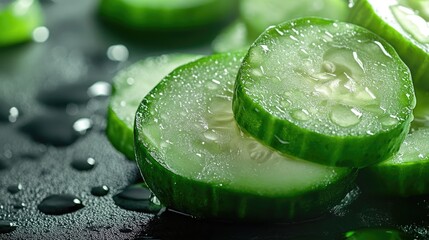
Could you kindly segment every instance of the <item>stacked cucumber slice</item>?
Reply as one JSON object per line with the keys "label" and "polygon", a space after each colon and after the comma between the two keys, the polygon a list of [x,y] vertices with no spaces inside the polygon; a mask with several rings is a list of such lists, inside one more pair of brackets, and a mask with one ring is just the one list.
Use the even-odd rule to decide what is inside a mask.
{"label": "stacked cucumber slice", "polygon": [[232,110],[233,84],[244,53],[229,53],[206,57],[178,68],[161,81],[141,103],[136,115],[135,131],[136,157],[144,178],[148,185],[163,204],[173,209],[200,217],[251,220],[289,220],[316,216],[324,212],[339,201],[346,194],[353,176],[353,169],[324,166],[283,155],[264,146],[255,139],[243,133],[235,123]]}
{"label": "stacked cucumber slice", "polygon": [[134,119],[135,113],[142,99],[170,72],[177,67],[200,57],[199,55],[181,54],[172,54],[156,57],[151,57],[137,63],[120,72],[114,79],[113,90],[113,96],[111,97],[108,109],[108,122],[106,132],[111,143],[129,159],[134,159],[134,148],[133,135]]}
{"label": "stacked cucumber slice", "polygon": [[244,60],[237,78],[233,104],[234,113],[238,124],[247,132],[267,145],[282,152],[322,164],[338,166],[362,167],[382,161],[394,154],[399,148],[409,129],[415,102],[413,86],[408,68],[399,58],[392,47],[379,37],[365,29],[349,24],[324,19],[306,18],[291,21],[269,29],[262,34],[252,46]]}
{"label": "stacked cucumber slice", "polygon": [[423,128],[415,131],[408,135],[397,154],[388,160],[378,164],[362,170],[360,176],[361,185],[372,193],[381,195],[408,196],[412,196],[421,195],[429,193],[429,178],[426,176],[429,171],[429,128]]}
{"label": "stacked cucumber slice", "polygon": [[404,61],[409,67],[412,73],[414,82],[416,86],[424,89],[429,90],[429,27],[428,23],[429,17],[429,7],[427,1],[417,0],[391,0],[387,1],[371,0],[361,0],[356,2],[351,11],[350,21],[357,24],[365,27],[375,32],[385,39],[393,46]]}
{"label": "stacked cucumber slice", "polygon": [[37,27],[43,23],[41,9],[38,0],[16,0],[14,1],[0,1],[0,47],[7,46],[23,42],[31,39],[33,30]]}
{"label": "stacked cucumber slice", "polygon": [[232,13],[236,4],[236,0],[176,0],[174,1],[168,0],[102,0],[100,4],[100,12],[102,16],[112,22],[131,28],[142,30],[170,30],[194,28],[208,25],[220,21]]}

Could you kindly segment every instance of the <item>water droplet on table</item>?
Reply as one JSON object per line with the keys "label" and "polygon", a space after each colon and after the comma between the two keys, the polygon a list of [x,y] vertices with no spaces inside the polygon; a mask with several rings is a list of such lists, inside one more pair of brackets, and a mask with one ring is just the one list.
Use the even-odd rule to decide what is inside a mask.
{"label": "water droplet on table", "polygon": [[124,209],[133,211],[151,213],[155,213],[159,212],[162,208],[162,206],[153,202],[152,199],[154,197],[150,190],[142,184],[136,184],[127,187],[119,193],[113,197],[113,199],[116,205]]}
{"label": "water droplet on table", "polygon": [[37,206],[39,210],[40,211],[46,214],[51,215],[60,215],[74,212],[84,207],[81,200],[75,196],[73,195],[66,194],[62,194],[60,195],[51,195],[47,197]]}
{"label": "water droplet on table", "polygon": [[37,100],[46,105],[51,107],[60,108],[66,108],[72,106],[76,106],[86,104],[91,98],[100,97],[105,97],[111,94],[111,84],[103,81],[94,82],[92,81],[83,81],[81,82],[61,85],[54,88],[49,89],[40,91],[37,96]]}
{"label": "water droplet on table", "polygon": [[11,221],[5,220],[0,220],[0,233],[9,233],[14,231],[17,227],[17,223]]}
{"label": "water droplet on table", "polygon": [[7,187],[7,191],[12,194],[15,194],[21,191],[23,188],[22,184],[17,184],[15,185],[11,185]]}
{"label": "water droplet on table", "polygon": [[79,171],[87,171],[91,170],[95,167],[96,163],[95,159],[90,157],[88,158],[80,158],[76,159],[71,162],[71,166],[75,169]]}
{"label": "water droplet on table", "polygon": [[101,186],[93,187],[91,190],[91,194],[95,196],[104,196],[108,194],[109,192],[109,188],[106,186],[105,185]]}
{"label": "water droplet on table", "polygon": [[107,52],[107,56],[110,60],[114,61],[123,62],[127,60],[129,56],[129,52],[126,46],[120,44],[118,45],[113,45],[108,48]]}
{"label": "water droplet on table", "polygon": [[40,26],[40,27],[35,28],[32,33],[32,37],[35,42],[42,43],[47,41],[49,37],[49,30],[48,28],[44,26]]}
{"label": "water droplet on table", "polygon": [[92,124],[90,120],[86,118],[81,118],[73,117],[63,114],[57,114],[43,115],[34,118],[20,128],[22,132],[28,135],[34,140],[41,143],[57,146],[65,146],[69,145],[73,143],[80,137],[84,135],[92,126]]}
{"label": "water droplet on table", "polygon": [[0,122],[8,122],[12,123],[16,122],[20,115],[20,111],[19,110],[16,106],[12,106],[3,102],[2,103],[0,98]]}

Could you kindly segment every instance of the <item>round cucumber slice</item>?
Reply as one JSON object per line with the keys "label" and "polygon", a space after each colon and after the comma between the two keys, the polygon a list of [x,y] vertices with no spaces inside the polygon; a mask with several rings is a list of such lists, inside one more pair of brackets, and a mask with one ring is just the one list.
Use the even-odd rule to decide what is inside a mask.
{"label": "round cucumber slice", "polygon": [[362,170],[359,177],[362,187],[372,193],[379,195],[388,195],[401,196],[403,197],[429,194],[429,179],[427,176],[429,172],[429,151],[428,147],[429,143],[429,128],[421,128],[409,134],[402,145],[398,153],[393,157],[376,165],[367,168]]}
{"label": "round cucumber slice", "polygon": [[342,0],[320,0],[316,1],[312,0],[287,1],[283,0],[241,0],[239,9],[241,16],[247,27],[251,38],[255,38],[271,25],[279,24],[287,20],[304,17],[321,17],[330,18],[338,20],[346,20],[349,12],[346,1]]}
{"label": "round cucumber slice", "polygon": [[113,93],[110,99],[107,118],[107,129],[106,127],[107,136],[114,147],[125,155],[129,159],[134,159],[134,137],[133,133],[135,113],[142,99],[169,73],[177,67],[184,64],[197,59],[202,56],[187,54],[171,54],[155,57],[150,57],[135,64],[122,71],[114,78],[113,87]]}
{"label": "round cucumber slice", "polygon": [[220,21],[229,16],[233,11],[236,4],[236,0],[146,0],[102,0],[100,4],[100,12],[102,16],[113,22],[137,29],[161,30],[182,29],[204,26],[216,22]]}
{"label": "round cucumber slice", "polygon": [[38,0],[17,0],[13,1],[0,1],[0,46],[6,46],[15,44],[23,42],[31,39],[33,30],[37,27],[41,25],[43,21],[42,16],[41,8]]}
{"label": "round cucumber slice", "polygon": [[390,0],[386,1],[372,0],[361,0],[356,2],[352,8],[350,17],[350,21],[371,30],[388,41],[396,50],[400,56],[410,69],[416,86],[429,90],[429,26],[428,21],[429,5],[427,1],[415,0]]}
{"label": "round cucumber slice", "polygon": [[249,48],[252,42],[247,36],[247,29],[245,25],[242,21],[238,20],[225,28],[214,40],[212,44],[212,49],[213,47],[214,52],[219,53],[240,50],[245,50]]}
{"label": "round cucumber slice", "polygon": [[348,168],[338,168],[325,166],[282,155],[262,145],[256,140],[240,131],[234,120],[231,105],[234,81],[244,53],[226,53],[206,57],[178,68],[161,81],[143,100],[137,111],[135,126],[136,159],[146,182],[162,204],[170,208],[196,217],[252,221],[266,221],[289,220],[316,216],[324,212],[343,198],[347,192],[355,171]]}
{"label": "round cucumber slice", "polygon": [[365,29],[351,24],[316,18],[303,18],[284,23],[269,29],[262,34],[251,47],[243,62],[237,77],[233,102],[234,116],[241,128],[267,145],[282,152],[307,160],[329,165],[338,166],[363,167],[385,160],[398,150],[409,129],[415,102],[413,86],[409,70],[397,55],[393,48],[381,38]]}

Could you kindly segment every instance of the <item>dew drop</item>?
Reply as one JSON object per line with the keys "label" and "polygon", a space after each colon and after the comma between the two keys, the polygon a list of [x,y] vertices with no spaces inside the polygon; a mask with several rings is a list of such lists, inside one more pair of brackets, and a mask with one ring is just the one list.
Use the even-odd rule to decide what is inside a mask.
{"label": "dew drop", "polygon": [[49,37],[49,30],[48,28],[44,26],[40,26],[40,27],[35,28],[32,33],[32,37],[35,42],[42,43],[47,41]]}
{"label": "dew drop", "polygon": [[23,188],[22,184],[17,184],[15,185],[11,185],[7,187],[7,191],[11,194],[15,194],[21,191]]}
{"label": "dew drop", "polygon": [[297,109],[299,110],[294,110],[291,115],[294,119],[302,121],[306,121],[310,120],[310,116],[308,111],[304,109]]}
{"label": "dew drop", "polygon": [[358,124],[360,121],[362,114],[361,112],[354,108],[347,107],[343,105],[336,105],[332,107],[332,108],[330,116],[331,121],[337,125],[343,127],[349,127]]}
{"label": "dew drop", "polygon": [[93,187],[91,190],[91,194],[95,196],[104,196],[108,194],[110,190],[107,186],[104,185],[102,186]]}
{"label": "dew drop", "polygon": [[15,123],[19,117],[20,116],[20,112],[18,108],[16,106],[12,106],[3,102],[1,102],[2,100],[0,99],[0,122],[6,122]]}
{"label": "dew drop", "polygon": [[37,95],[37,100],[42,103],[48,106],[58,108],[64,108],[70,104],[74,104],[79,105],[87,103],[91,99],[87,92],[89,87],[91,86],[91,82],[77,82],[79,83],[65,84],[61,85],[54,88],[46,89],[41,90]]}
{"label": "dew drop", "polygon": [[84,207],[81,200],[75,196],[73,195],[65,194],[61,194],[63,195],[53,195],[49,196],[42,200],[42,202],[37,206],[39,210],[40,211],[48,215],[61,215],[74,212]]}
{"label": "dew drop", "polygon": [[87,171],[91,170],[95,167],[96,163],[95,159],[90,157],[88,158],[80,158],[76,159],[71,162],[71,166],[75,169],[79,171]]}
{"label": "dew drop", "polygon": [[114,196],[113,199],[116,205],[124,209],[133,211],[151,213],[156,213],[160,211],[163,206],[155,204],[152,201],[153,195],[149,189],[143,184],[136,184],[127,187],[119,193]]}
{"label": "dew drop", "polygon": [[129,52],[126,46],[122,45],[118,44],[120,45],[113,45],[108,48],[107,52],[107,56],[110,60],[114,61],[123,62],[127,60],[129,56]]}
{"label": "dew drop", "polygon": [[219,136],[212,130],[208,130],[210,131],[203,132],[205,133],[203,134],[206,139],[210,141],[214,141],[218,140]]}
{"label": "dew drop", "polygon": [[80,119],[76,117],[69,116],[65,114],[55,113],[56,114],[43,115],[35,117],[28,122],[24,125],[20,127],[21,132],[28,135],[34,140],[41,143],[50,145],[59,146],[65,146],[69,145],[73,143],[80,137],[84,135],[92,126],[89,119],[85,118]]}
{"label": "dew drop", "polygon": [[381,124],[386,127],[394,126],[395,125],[399,122],[396,116],[386,116],[382,118],[381,119]]}
{"label": "dew drop", "polygon": [[9,221],[7,220],[0,220],[0,233],[9,233],[14,231],[17,227],[18,226],[16,222]]}
{"label": "dew drop", "polygon": [[133,230],[132,229],[128,227],[125,227],[118,230],[121,232],[124,233],[131,233]]}

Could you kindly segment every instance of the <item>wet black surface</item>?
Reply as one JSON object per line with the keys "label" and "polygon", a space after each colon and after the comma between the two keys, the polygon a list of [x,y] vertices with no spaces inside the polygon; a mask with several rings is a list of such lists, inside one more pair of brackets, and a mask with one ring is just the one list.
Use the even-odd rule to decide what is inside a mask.
{"label": "wet black surface", "polygon": [[[139,184],[142,180],[136,164],[126,159],[111,146],[104,133],[107,101],[105,95],[109,93],[109,83],[117,71],[142,58],[169,52],[209,53],[210,41],[219,29],[171,35],[151,33],[139,33],[133,34],[114,28],[107,27],[98,20],[96,12],[96,0],[43,0],[43,4],[50,36],[45,43],[31,43],[0,49],[0,239],[334,239],[339,238],[349,231],[364,228],[392,228],[409,233],[417,239],[429,239],[429,197],[406,199],[377,199],[366,196],[356,189],[338,206],[325,216],[305,222],[278,224],[233,223],[198,220],[162,209],[147,189]],[[106,53],[110,46],[124,45],[129,50],[129,58],[125,61],[110,60]],[[90,88],[98,83],[97,88]]]}

